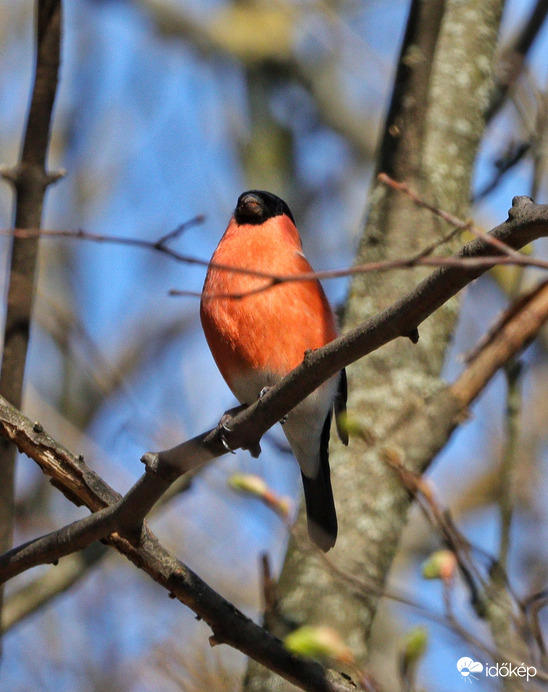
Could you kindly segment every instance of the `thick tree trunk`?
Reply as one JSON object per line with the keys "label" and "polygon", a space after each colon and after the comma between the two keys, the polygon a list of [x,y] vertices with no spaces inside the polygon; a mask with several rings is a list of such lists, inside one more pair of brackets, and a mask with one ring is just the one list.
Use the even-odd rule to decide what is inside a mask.
{"label": "thick tree trunk", "polygon": [[[423,324],[417,346],[406,339],[391,343],[349,368],[349,413],[375,437],[373,446],[353,438],[348,449],[332,444],[333,485],[340,520],[339,541],[329,556],[339,569],[373,583],[371,594],[364,599],[330,573],[314,557],[291,545],[279,584],[282,611],[297,622],[330,624],[339,630],[362,664],[366,659],[368,637],[379,600],[376,594],[383,588],[405,523],[410,498],[383,458],[395,428],[413,414],[424,398],[441,386],[439,377],[446,348],[457,318],[457,302],[451,301]],[[405,181],[430,202],[461,216],[467,216],[472,171],[492,88],[494,55],[503,2],[499,0],[415,0],[412,4],[377,169]],[[409,199],[374,181],[366,225],[356,262],[406,257],[427,246],[450,230],[431,214],[415,206]],[[399,298],[419,281],[425,271],[406,271],[356,276],[351,287],[344,324],[349,329]],[[295,689],[253,662],[244,685],[247,691]],[[422,461],[414,459],[417,468]]]}

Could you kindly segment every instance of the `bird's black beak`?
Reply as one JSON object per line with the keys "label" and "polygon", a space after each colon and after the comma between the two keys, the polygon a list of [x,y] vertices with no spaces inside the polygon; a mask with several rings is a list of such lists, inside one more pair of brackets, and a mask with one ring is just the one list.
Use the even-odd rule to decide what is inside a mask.
{"label": "bird's black beak", "polygon": [[256,195],[252,193],[246,193],[239,198],[236,210],[237,215],[241,218],[254,219],[260,218],[264,211],[264,206],[262,200]]}

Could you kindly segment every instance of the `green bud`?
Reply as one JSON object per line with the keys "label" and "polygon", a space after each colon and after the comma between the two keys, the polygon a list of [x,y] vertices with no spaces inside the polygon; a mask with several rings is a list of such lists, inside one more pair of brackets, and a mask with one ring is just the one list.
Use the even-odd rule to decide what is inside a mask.
{"label": "green bud", "polygon": [[336,630],[327,626],[313,626],[305,625],[287,635],[284,640],[284,644],[289,651],[304,657],[311,658],[322,661],[330,661],[349,664],[354,663],[354,657],[351,650],[347,647]]}
{"label": "green bud", "polygon": [[422,564],[422,574],[425,579],[442,579],[445,581],[451,580],[456,571],[457,565],[456,555],[450,550],[445,549],[437,551],[430,555],[428,559]]}

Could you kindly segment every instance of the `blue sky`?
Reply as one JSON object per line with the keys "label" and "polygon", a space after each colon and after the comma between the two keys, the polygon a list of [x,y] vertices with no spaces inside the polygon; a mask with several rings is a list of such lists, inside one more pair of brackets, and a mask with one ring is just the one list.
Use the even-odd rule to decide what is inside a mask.
{"label": "blue sky", "polygon": [[[67,177],[48,192],[44,226],[154,240],[197,214],[205,214],[205,223],[187,230],[173,247],[182,252],[208,260],[221,235],[242,189],[262,186],[260,180],[248,180],[240,162],[240,140],[250,128],[245,79],[237,63],[217,57],[205,60],[192,45],[158,35],[137,2],[67,2],[61,85],[57,102],[50,166],[67,168]],[[120,491],[126,490],[142,471],[139,458],[144,451],[172,445],[215,424],[223,411],[235,403],[208,353],[199,325],[196,299],[169,297],[170,288],[200,291],[205,269],[178,263],[143,250],[73,241],[44,241],[39,299],[46,311],[69,307],[81,315],[82,323],[103,364],[114,364],[129,342],[143,343],[143,363],[111,400],[100,406],[78,443],[90,451],[85,457]],[[93,670],[117,651],[114,669],[131,677],[130,689],[142,690],[149,684],[135,669],[135,660],[171,634],[198,647],[207,645],[206,630],[116,557],[51,607],[6,636],[5,689],[26,689],[39,675],[42,689],[86,689],[86,666]],[[266,545],[279,565],[287,536],[279,519],[256,501],[236,496],[226,488],[226,478],[235,470],[259,473],[275,491],[296,501],[300,492],[297,466],[266,439],[259,461],[242,452],[219,459],[199,477],[190,491],[151,523],[166,544],[211,584],[253,615],[259,606],[257,555]],[[317,270],[350,265],[362,224],[371,168],[354,157],[346,141],[325,127],[305,128],[308,105],[302,94],[297,98],[303,122],[293,123],[299,187],[312,198],[298,224],[307,254]],[[342,25],[349,42],[341,57],[341,79],[350,100],[380,124],[386,109],[407,3],[379,0],[348,9]],[[15,163],[31,78],[31,1],[3,0],[4,31],[0,31],[0,149],[3,163]],[[456,436],[436,464],[432,476],[443,500],[450,497],[459,483],[472,482],[480,458],[494,464],[493,439],[499,444],[505,385],[498,377],[474,411],[474,419]],[[45,404],[56,407],[68,380],[87,395],[81,379],[67,380],[65,361],[45,328],[33,330],[28,376],[27,411],[43,420]],[[483,333],[505,301],[489,278],[467,291],[461,324],[446,371],[449,379],[462,367],[457,357]],[[434,629],[422,672],[428,690],[454,690],[462,682],[455,667],[464,645]],[[521,164],[474,212],[478,221],[488,227],[504,220],[513,195],[530,192],[530,163]],[[27,665],[25,647],[34,646],[44,625],[56,631],[60,642],[76,640],[87,664],[75,672],[62,648],[53,661],[42,651],[39,673]],[[510,112],[495,122],[478,162],[477,183],[486,179],[514,121]],[[467,518],[463,526],[471,539],[489,550],[496,544],[496,517],[487,511]],[[439,592],[421,581],[415,564],[394,576],[405,580],[405,587],[438,608]],[[531,72],[542,87],[547,80],[546,50],[547,32],[543,30],[531,55]],[[300,40],[312,50],[322,46],[322,24],[302,22]],[[530,2],[508,1],[503,31],[512,30]],[[172,324],[180,325],[179,336],[162,344],[143,338]],[[35,471],[26,459],[18,468],[21,492],[38,480]],[[5,185],[0,191],[0,224],[10,226],[11,201]],[[57,496],[49,503],[60,522],[78,513]],[[345,299],[346,280],[326,282],[326,291],[334,303]],[[531,353],[524,386],[530,389],[541,354]],[[281,93],[273,107],[284,120],[289,96]],[[76,367],[92,372],[98,365],[88,355]],[[516,537],[527,535],[527,519],[518,517]],[[225,665],[238,667],[242,661],[228,650]],[[366,71],[354,69],[357,51],[368,66]],[[179,2],[180,6],[200,13],[204,4]],[[409,627],[415,616],[397,611]],[[135,600],[144,598],[147,605],[135,613]],[[81,343],[72,335],[70,348],[81,349]],[[524,556],[516,549],[516,567]],[[86,634],[75,621],[87,623]],[[68,434],[59,422],[58,435]],[[270,434],[282,441],[278,429]],[[447,688],[438,686],[442,674]]]}

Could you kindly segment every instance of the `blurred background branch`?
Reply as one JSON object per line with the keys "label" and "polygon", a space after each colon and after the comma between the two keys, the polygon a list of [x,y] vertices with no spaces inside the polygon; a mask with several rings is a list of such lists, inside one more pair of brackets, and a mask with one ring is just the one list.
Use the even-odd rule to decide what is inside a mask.
{"label": "blurred background branch", "polygon": [[[19,163],[11,168],[4,166],[1,172],[4,179],[12,184],[15,192],[14,227],[19,228],[40,228],[44,198],[48,186],[59,178],[60,174],[48,172],[46,167],[53,107],[57,87],[60,55],[62,13],[60,0],[40,0],[36,7],[36,61],[34,81]],[[3,342],[2,363],[0,373],[0,395],[5,397],[17,407],[21,407],[32,312],[35,294],[38,239],[12,239]],[[0,550],[4,552],[11,547],[13,529],[15,466],[16,449],[4,439],[0,444]],[[0,589],[0,613],[2,606],[3,589]]]}
{"label": "blurred background branch", "polygon": [[[48,197],[42,228],[83,228],[99,236],[125,236],[151,243],[194,216],[205,215],[205,222],[170,240],[174,253],[209,258],[243,189],[266,188],[284,197],[295,214],[307,256],[319,270],[376,262],[400,262],[431,246],[434,260],[447,227],[373,181],[381,169],[409,185],[427,203],[488,229],[504,218],[512,196],[534,193],[537,202],[546,202],[546,11],[538,0],[506,0],[499,32],[496,3],[323,0],[306,2],[245,0],[80,0],[66,5],[62,74],[51,141],[50,166],[70,172]],[[507,305],[540,281],[537,268],[498,267],[470,286],[462,299],[458,323],[452,306],[423,326],[419,347],[402,343],[368,356],[353,372],[351,412],[358,433],[350,457],[338,460],[334,474],[336,500],[357,564],[349,574],[336,553],[328,556],[351,579],[370,577],[377,586],[357,604],[309,558],[310,589],[284,591],[292,573],[281,570],[288,536],[287,523],[259,499],[234,492],[227,481],[236,473],[260,476],[269,492],[298,506],[298,474],[275,428],[264,438],[261,458],[253,461],[245,452],[223,457],[197,475],[188,491],[175,496],[149,521],[164,545],[245,613],[259,619],[263,608],[259,556],[267,550],[286,616],[303,624],[309,612],[332,629],[341,617],[340,636],[361,663],[372,611],[376,613],[367,643],[368,668],[387,690],[407,686],[450,692],[464,681],[455,664],[464,654],[482,660],[486,627],[473,608],[463,580],[423,580],[422,563],[444,545],[437,528],[412,506],[393,563],[390,554],[403,526],[399,513],[390,524],[391,495],[376,491],[383,462],[380,453],[421,406],[465,369],[463,358]],[[143,470],[135,461],[147,449],[164,449],[215,425],[220,412],[234,403],[206,351],[193,298],[169,298],[173,286],[192,295],[200,292],[204,268],[165,261],[161,253],[128,252],[127,248],[57,240],[40,244],[35,313],[27,360],[24,412],[85,459],[101,477],[125,494]],[[228,647],[208,647],[209,629],[125,561],[114,556],[83,572],[68,590],[9,629],[4,636],[3,685],[10,689],[105,690],[241,689],[247,659]],[[546,327],[522,355],[519,453],[513,467],[512,517],[503,591],[509,593],[514,626],[524,619],[534,636],[526,654],[541,659],[547,615],[544,598],[548,568],[546,549]],[[485,578],[491,557],[498,557],[506,382],[501,374],[494,376],[449,444],[445,445],[428,472],[428,481],[472,550],[472,565]],[[33,0],[5,0],[0,9],[1,160],[12,167],[17,160],[33,69]],[[83,517],[25,458],[18,467],[15,528],[17,544]],[[345,325],[362,322],[407,292],[428,268],[403,271],[353,280]],[[40,568],[9,583],[6,595],[32,594],[56,569]],[[324,281],[330,300],[342,306],[350,287],[346,278]],[[12,227],[11,196],[0,188],[0,228]],[[529,245],[527,258],[540,265],[548,258],[544,239]],[[8,288],[10,240],[0,236],[4,285]],[[371,567],[379,552],[391,567],[386,584]],[[379,594],[403,592],[426,609],[412,608]],[[355,613],[356,628],[346,626],[343,602]],[[472,27],[459,21],[458,7],[465,8]]]}

